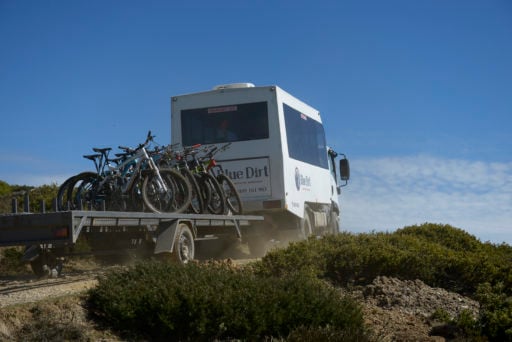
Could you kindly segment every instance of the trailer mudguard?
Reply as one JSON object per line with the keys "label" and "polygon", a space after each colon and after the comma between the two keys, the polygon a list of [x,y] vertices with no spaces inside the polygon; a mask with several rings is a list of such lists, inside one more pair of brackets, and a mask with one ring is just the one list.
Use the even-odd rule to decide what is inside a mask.
{"label": "trailer mudguard", "polygon": [[154,253],[156,254],[163,253],[172,253],[174,248],[174,242],[176,238],[177,228],[181,220],[177,219],[170,221],[164,221],[159,223],[158,228],[156,232],[156,241]]}

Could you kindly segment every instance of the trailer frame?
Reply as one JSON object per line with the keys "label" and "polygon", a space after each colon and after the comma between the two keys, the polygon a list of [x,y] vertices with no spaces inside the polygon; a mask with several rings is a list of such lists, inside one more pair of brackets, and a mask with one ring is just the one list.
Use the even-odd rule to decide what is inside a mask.
{"label": "trailer frame", "polygon": [[[264,220],[262,216],[248,215],[226,215],[140,212],[69,210],[63,211],[36,213],[25,212],[0,215],[0,246],[26,246],[22,260],[30,262],[35,274],[40,276],[61,274],[62,264],[58,259],[67,255],[74,255],[71,251],[82,234],[95,234],[100,237],[121,238],[146,236],[146,243],[150,243],[153,249],[151,254],[168,254],[178,261],[184,263],[189,262],[180,257],[180,242],[182,232],[186,232],[189,244],[204,240],[214,240],[223,235],[228,235],[241,239],[242,235],[242,227],[250,226],[250,221]],[[122,242],[129,245],[129,241]],[[116,252],[115,248],[109,252]]]}

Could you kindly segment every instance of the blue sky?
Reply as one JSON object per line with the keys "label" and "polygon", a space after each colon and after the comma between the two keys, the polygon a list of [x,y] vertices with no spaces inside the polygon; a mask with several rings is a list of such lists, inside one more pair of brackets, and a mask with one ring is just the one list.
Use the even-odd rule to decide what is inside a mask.
{"label": "blue sky", "polygon": [[512,243],[512,2],[506,0],[358,1],[50,1],[28,1],[0,0],[0,109],[2,128],[0,139],[0,179],[11,184],[37,185],[61,182],[71,175],[91,168],[90,162],[81,157],[95,146],[137,145],[151,129],[163,145],[170,141],[170,96],[211,89],[214,85],[236,82],[251,82],[257,85],[277,85],[321,111],[329,143],[351,159],[352,178],[342,195],[342,228],[353,232],[390,230],[425,222],[446,223],[464,229],[484,241]]}

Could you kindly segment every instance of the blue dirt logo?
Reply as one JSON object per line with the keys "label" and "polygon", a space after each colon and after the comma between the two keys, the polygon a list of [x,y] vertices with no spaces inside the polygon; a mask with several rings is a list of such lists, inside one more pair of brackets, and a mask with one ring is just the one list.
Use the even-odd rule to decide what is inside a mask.
{"label": "blue dirt logo", "polygon": [[300,172],[299,168],[297,167],[296,166],[295,173],[295,184],[298,191],[301,189],[301,186],[308,187],[312,186],[311,185],[311,178],[307,176],[303,176]]}

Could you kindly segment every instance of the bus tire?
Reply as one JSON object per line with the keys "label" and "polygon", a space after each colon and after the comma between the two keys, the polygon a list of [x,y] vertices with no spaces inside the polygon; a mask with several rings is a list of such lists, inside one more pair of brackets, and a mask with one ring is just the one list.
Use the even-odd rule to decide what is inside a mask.
{"label": "bus tire", "polygon": [[311,224],[311,220],[307,210],[304,211],[304,216],[300,221],[300,225],[299,238],[302,239],[306,239],[313,234],[313,228]]}

